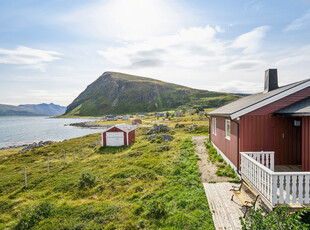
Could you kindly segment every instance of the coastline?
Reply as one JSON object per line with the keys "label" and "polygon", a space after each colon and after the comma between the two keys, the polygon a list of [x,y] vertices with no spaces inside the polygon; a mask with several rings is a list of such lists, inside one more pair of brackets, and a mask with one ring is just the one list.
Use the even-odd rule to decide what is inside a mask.
{"label": "coastline", "polygon": [[113,126],[114,125],[101,125],[96,123],[90,122],[79,122],[75,123],[65,124],[65,126],[70,126],[82,128],[95,129],[109,128]]}

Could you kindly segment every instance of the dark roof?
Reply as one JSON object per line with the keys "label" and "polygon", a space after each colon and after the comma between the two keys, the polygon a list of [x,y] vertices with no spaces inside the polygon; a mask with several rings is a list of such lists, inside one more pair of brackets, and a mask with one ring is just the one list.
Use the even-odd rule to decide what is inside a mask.
{"label": "dark roof", "polygon": [[274,113],[274,114],[283,115],[302,116],[310,116],[310,96],[306,98],[290,105],[279,110]]}
{"label": "dark roof", "polygon": [[310,79],[306,79],[301,81],[286,85],[273,90],[266,93],[259,93],[244,97],[238,100],[223,106],[208,113],[208,115],[228,116],[241,110],[246,109],[246,108],[255,104],[263,101],[276,95],[295,87],[308,81],[310,81]]}

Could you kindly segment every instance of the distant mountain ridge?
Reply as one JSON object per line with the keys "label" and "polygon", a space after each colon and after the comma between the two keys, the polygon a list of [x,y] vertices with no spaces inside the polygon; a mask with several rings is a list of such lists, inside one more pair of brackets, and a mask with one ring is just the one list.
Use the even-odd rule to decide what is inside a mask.
{"label": "distant mountain ridge", "polygon": [[0,104],[0,116],[56,116],[64,114],[66,110],[66,107],[58,105],[51,103],[49,104],[44,103],[40,104],[29,104],[21,105],[17,106],[11,105]]}
{"label": "distant mountain ridge", "polygon": [[100,116],[108,114],[122,114],[144,112],[149,112],[190,108],[207,108],[218,107],[241,97],[239,96],[226,93],[222,93],[195,89],[179,85],[144,77],[115,72],[105,72],[96,80],[88,86],[67,108],[65,115],[86,116]]}

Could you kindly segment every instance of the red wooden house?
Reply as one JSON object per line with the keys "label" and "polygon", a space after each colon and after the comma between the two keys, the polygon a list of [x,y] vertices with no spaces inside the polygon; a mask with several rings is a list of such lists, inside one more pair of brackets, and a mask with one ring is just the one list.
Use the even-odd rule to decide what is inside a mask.
{"label": "red wooden house", "polygon": [[241,177],[251,185],[265,200],[272,207],[283,204],[306,205],[310,204],[310,96],[310,79],[304,80],[280,87],[278,87],[277,69],[268,69],[265,74],[265,79],[264,92],[248,96],[214,110],[209,113],[211,131],[210,138],[214,146],[223,157],[240,173]]}
{"label": "red wooden house", "polygon": [[136,126],[134,126],[126,124],[120,124],[112,126],[103,132],[102,133],[102,145],[105,146],[119,146],[128,145],[132,144],[135,140],[135,132]]}

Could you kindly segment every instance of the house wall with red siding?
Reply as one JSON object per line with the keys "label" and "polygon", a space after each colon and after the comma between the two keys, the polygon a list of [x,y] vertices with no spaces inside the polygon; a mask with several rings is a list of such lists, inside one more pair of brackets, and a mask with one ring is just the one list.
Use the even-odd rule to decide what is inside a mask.
{"label": "house wall with red siding", "polygon": [[266,115],[245,115],[240,118],[240,152],[253,151],[275,151],[275,165],[301,165],[301,127],[294,126],[294,120],[299,118],[288,117],[284,117],[274,116],[270,114]]}
{"label": "house wall with red siding", "polygon": [[[216,135],[213,134],[211,129],[211,140],[227,157],[237,168],[237,145],[238,141],[237,136],[237,125],[233,122],[231,122],[231,134],[230,139],[229,141],[226,137],[225,124],[225,120],[228,119],[229,121],[229,118],[213,116],[211,116],[216,118]],[[212,126],[212,119],[210,119],[211,121],[211,128]]]}
{"label": "house wall with red siding", "polygon": [[305,171],[310,171],[310,117],[303,117],[302,120],[302,162],[303,162],[302,166],[302,170]]}
{"label": "house wall with red siding", "polygon": [[102,135],[102,146],[106,146],[106,132],[103,132]]}
{"label": "house wall with red siding", "polygon": [[240,148],[240,152],[253,151],[274,151],[274,137],[275,123],[274,118],[270,115],[262,115],[260,116],[256,115],[252,116],[246,115],[241,117],[239,122]]}
{"label": "house wall with red siding", "polygon": [[135,140],[135,130],[132,130],[132,131],[128,133],[128,135],[129,145],[133,143]]}

